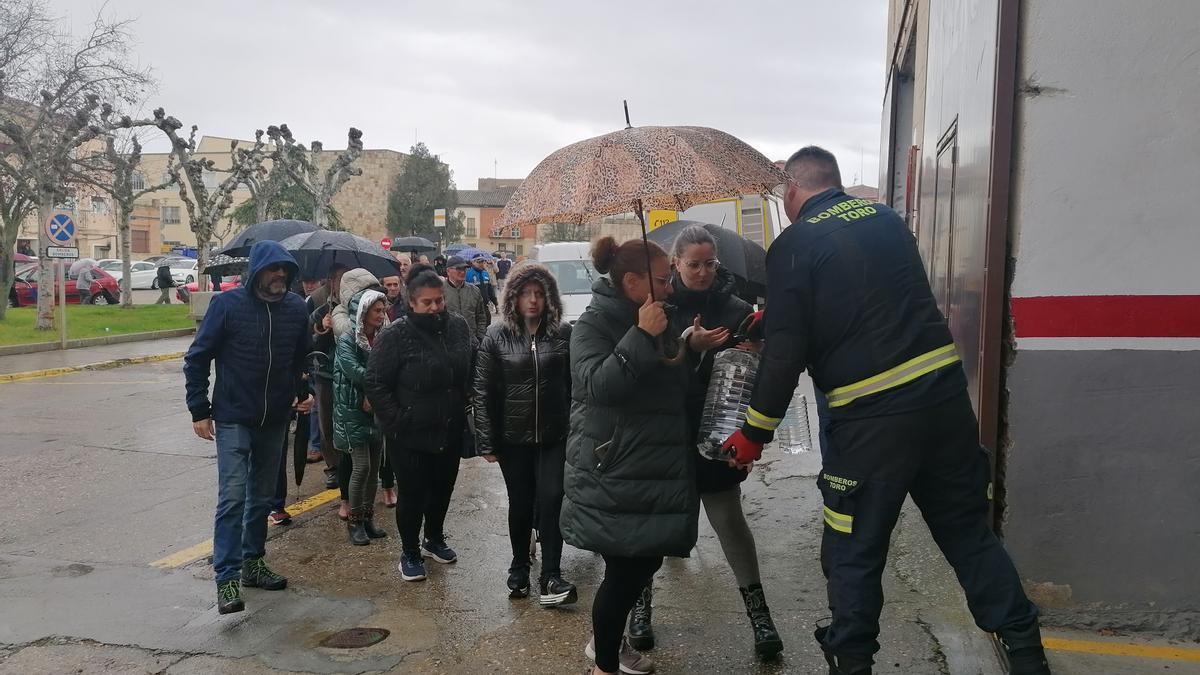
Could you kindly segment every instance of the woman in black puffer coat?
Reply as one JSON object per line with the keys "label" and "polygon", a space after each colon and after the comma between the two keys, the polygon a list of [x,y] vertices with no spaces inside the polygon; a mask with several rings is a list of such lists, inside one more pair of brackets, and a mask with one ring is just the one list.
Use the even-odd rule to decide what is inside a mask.
{"label": "woman in black puffer coat", "polygon": [[[409,308],[405,315],[380,333],[370,353],[365,381],[366,393],[382,430],[389,436],[388,452],[398,479],[399,495],[396,517],[403,548],[400,568],[404,581],[417,581],[425,579],[424,556],[441,563],[456,562],[456,553],[446,545],[443,525],[458,472],[471,374],[472,343],[470,331],[462,317],[446,311],[442,280],[429,265],[418,265],[411,268],[407,282]],[[425,541],[419,540],[423,520]]]}
{"label": "woman in black puffer coat", "polygon": [[540,602],[544,608],[573,603],[578,598],[575,586],[562,579],[560,564],[563,542],[559,527],[570,400],[569,325],[562,323],[562,301],[555,278],[547,268],[534,262],[523,262],[511,271],[502,297],[502,322],[488,328],[477,355],[474,382],[476,439],[480,453],[489,462],[499,462],[509,497],[509,532],[513,555],[508,581],[511,598],[526,598],[530,589],[530,537],[536,508],[541,545]]}

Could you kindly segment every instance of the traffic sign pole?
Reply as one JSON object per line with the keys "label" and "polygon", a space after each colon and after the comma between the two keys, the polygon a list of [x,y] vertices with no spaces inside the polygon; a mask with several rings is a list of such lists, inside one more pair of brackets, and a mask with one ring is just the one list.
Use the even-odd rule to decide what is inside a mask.
{"label": "traffic sign pole", "polygon": [[63,350],[67,349],[67,322],[66,281],[67,261],[57,261],[58,270],[56,276],[58,280],[59,299],[61,316],[60,317],[60,346]]}

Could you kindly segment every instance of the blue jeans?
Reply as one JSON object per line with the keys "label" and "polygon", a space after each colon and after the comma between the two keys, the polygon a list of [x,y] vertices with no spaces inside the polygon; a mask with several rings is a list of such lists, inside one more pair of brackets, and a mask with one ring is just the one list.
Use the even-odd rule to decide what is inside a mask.
{"label": "blue jeans", "polygon": [[283,455],[283,443],[288,427],[287,420],[263,427],[253,427],[232,423],[215,423],[218,467],[218,500],[214,527],[213,563],[217,582],[239,579],[243,560],[262,557],[265,553],[267,521]]}

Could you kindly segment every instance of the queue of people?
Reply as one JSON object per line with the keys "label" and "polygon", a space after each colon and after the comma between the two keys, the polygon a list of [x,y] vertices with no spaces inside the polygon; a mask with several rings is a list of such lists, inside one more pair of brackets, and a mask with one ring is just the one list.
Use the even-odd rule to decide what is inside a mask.
{"label": "queue of people", "polygon": [[[848,204],[833,155],[810,146],[788,160],[782,197],[793,224],[774,244],[767,258],[769,311],[756,310],[737,296],[713,236],[701,227],[684,228],[669,252],[651,242],[598,239],[590,254],[597,273],[590,305],[574,325],[564,324],[558,282],[545,266],[523,261],[508,269],[493,323],[484,289],[470,282],[471,264],[455,255],[445,260],[444,279],[432,265],[414,264],[403,276],[377,279],[365,270],[332,269],[325,293],[307,286],[309,308],[286,290],[298,271],[286,251],[270,241],[254,245],[247,286],[215,297],[186,360],[188,399],[197,435],[216,442],[220,477],[214,553],[220,613],[242,611],[241,585],[280,590],[287,582],[264,563],[265,526],[290,415],[317,407],[328,485],[343,490],[340,511],[354,546],[389,536],[373,519],[377,485],[385,461],[394,479],[401,580],[426,580],[425,559],[452,565],[458,554],[447,544],[446,520],[462,459],[478,456],[499,468],[507,491],[511,553],[504,586],[514,600],[533,594],[531,531],[540,538],[539,605],[550,608],[579,602],[579,590],[562,575],[563,543],[601,555],[605,568],[591,605],[592,634],[583,647],[597,674],[654,672],[653,662],[641,652],[654,646],[652,581],[667,557],[688,557],[696,544],[700,506],[715,531],[744,601],[754,650],[763,660],[777,656],[785,646],[768,608],[754,536],[742,509],[740,485],[779,425],[801,372],[807,368],[826,402],[822,420],[823,569],[828,580],[832,621],[814,632],[833,675],[865,675],[872,670],[883,600],[880,578],[901,502],[911,493],[961,582],[978,626],[998,634],[1018,675],[1048,674],[1035,607],[1025,595],[1011,561],[987,525],[987,469],[960,362],[904,222],[882,204],[861,220],[827,218]],[[744,426],[726,441],[727,462],[701,457],[695,446],[715,357],[726,348],[761,352],[763,361]],[[207,370],[215,359],[218,379],[210,404]]]}

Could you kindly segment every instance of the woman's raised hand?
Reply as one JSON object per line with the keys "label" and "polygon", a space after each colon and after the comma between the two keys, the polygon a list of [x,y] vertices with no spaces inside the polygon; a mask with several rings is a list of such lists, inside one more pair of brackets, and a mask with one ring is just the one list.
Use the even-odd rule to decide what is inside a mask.
{"label": "woman's raised hand", "polygon": [[694,352],[703,352],[723,346],[730,339],[730,331],[724,327],[708,330],[701,325],[701,315],[696,315],[693,324],[691,333],[688,339],[688,344]]}
{"label": "woman's raised hand", "polygon": [[648,296],[644,304],[640,307],[639,312],[638,327],[652,337],[657,337],[665,331],[668,325],[667,317],[662,305],[664,303],[654,301],[651,296]]}

